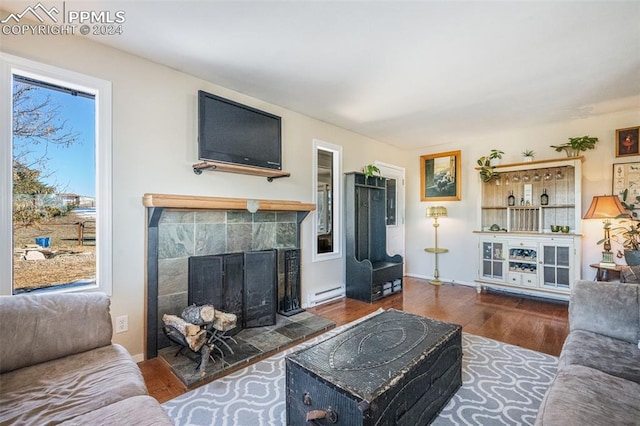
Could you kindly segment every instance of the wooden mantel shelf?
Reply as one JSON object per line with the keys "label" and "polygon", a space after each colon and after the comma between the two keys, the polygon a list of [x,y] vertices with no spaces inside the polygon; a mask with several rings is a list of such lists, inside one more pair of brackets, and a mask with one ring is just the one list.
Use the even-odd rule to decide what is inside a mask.
{"label": "wooden mantel shelf", "polygon": [[312,203],[304,203],[296,201],[278,200],[272,200],[232,198],[199,196],[160,194],[148,193],[143,196],[143,206],[150,208],[200,209],[219,210],[247,210],[248,203],[257,202],[259,211],[315,211],[316,205]]}
{"label": "wooden mantel shelf", "polygon": [[281,178],[290,177],[290,173],[278,170],[255,167],[211,161],[205,161],[193,165],[193,170],[196,175],[202,174],[203,170],[213,170],[223,172],[242,174],[266,177],[269,182],[271,182],[275,179]]}

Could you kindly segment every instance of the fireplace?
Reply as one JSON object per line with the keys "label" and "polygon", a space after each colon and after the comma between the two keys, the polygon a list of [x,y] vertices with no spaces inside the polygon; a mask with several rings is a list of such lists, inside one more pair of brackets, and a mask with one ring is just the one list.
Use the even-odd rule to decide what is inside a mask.
{"label": "fireplace", "polygon": [[[260,326],[269,322],[276,311],[282,314],[300,312],[300,225],[315,205],[291,201],[257,200],[258,210],[254,214],[246,210],[247,200],[230,198],[182,196],[177,195],[145,194],[143,204],[147,209],[147,302],[146,359],[156,358],[158,349],[171,345],[162,331],[161,317],[165,313],[174,314],[190,304],[203,302],[197,299],[223,300],[225,312],[240,313],[238,323],[248,327]],[[194,270],[201,267],[200,275],[207,277],[229,270],[236,272],[231,289],[221,286],[190,288],[191,262]],[[217,259],[211,264],[196,266],[197,258]],[[255,270],[247,272],[243,270],[245,262],[256,263]],[[272,282],[255,281],[265,275],[274,276]],[[277,275],[264,271],[268,264],[269,271],[277,271]],[[232,310],[227,304],[236,305]]]}
{"label": "fireplace", "polygon": [[238,318],[234,334],[245,328],[261,327],[275,324],[276,318],[277,250],[267,250],[217,255],[197,256],[189,257],[188,264],[188,304],[202,305],[209,304],[222,311],[235,314]]}

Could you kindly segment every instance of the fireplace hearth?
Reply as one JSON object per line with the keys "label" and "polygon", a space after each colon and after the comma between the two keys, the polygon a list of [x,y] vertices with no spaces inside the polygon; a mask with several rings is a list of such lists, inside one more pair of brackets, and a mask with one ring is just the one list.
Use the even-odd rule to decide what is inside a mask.
{"label": "fireplace hearth", "polygon": [[166,361],[179,379],[188,387],[196,387],[222,376],[237,367],[270,355],[282,349],[335,327],[335,323],[325,318],[307,312],[303,312],[287,317],[276,314],[276,324],[271,326],[251,328],[242,330],[231,339],[225,341],[229,347],[220,347],[220,351],[216,350],[211,351],[213,357],[206,366],[206,374],[203,378],[199,368],[200,355],[188,350],[176,357],[177,346],[171,346],[159,349],[158,355]]}

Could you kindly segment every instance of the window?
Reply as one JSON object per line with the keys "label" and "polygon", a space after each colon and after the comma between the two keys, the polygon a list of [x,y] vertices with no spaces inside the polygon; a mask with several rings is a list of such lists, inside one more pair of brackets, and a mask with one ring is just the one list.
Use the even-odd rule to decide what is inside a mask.
{"label": "window", "polygon": [[30,291],[73,290],[99,290],[111,295],[111,88],[108,82],[1,53],[1,82],[0,117],[4,131],[0,136],[0,151],[3,162],[0,173],[0,197],[2,204],[11,207],[0,211],[0,294],[16,294]]}
{"label": "window", "polygon": [[326,260],[340,257],[340,249],[341,245],[339,220],[340,216],[340,193],[341,159],[342,147],[314,139],[313,148],[313,170],[314,200],[317,207],[314,213],[314,228],[315,234],[313,252],[314,261]]}
{"label": "window", "polygon": [[397,226],[397,182],[395,178],[387,178],[386,183],[386,226]]}

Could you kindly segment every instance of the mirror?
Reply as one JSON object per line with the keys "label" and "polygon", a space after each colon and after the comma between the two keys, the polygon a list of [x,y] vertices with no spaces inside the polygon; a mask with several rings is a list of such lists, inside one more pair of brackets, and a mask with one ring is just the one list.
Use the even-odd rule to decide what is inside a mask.
{"label": "mirror", "polygon": [[333,188],[334,152],[317,149],[317,156],[317,227],[316,231],[317,237],[317,254],[333,252]]}

